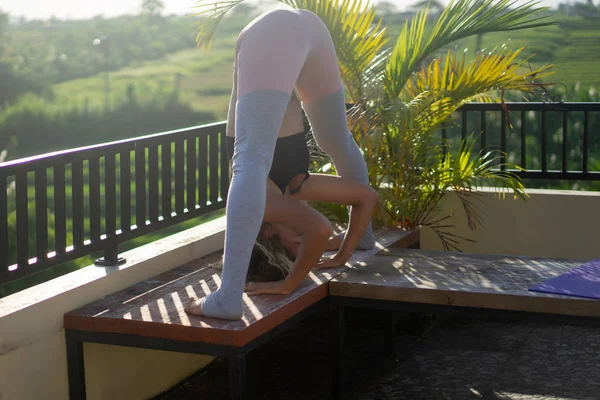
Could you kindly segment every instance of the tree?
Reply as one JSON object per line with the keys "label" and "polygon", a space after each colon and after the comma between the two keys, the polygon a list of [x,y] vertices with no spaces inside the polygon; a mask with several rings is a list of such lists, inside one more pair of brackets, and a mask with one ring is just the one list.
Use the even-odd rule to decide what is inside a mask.
{"label": "tree", "polygon": [[375,6],[378,15],[388,16],[394,14],[396,11],[396,6],[392,3],[389,1],[379,1]]}
{"label": "tree", "polygon": [[440,15],[445,8],[442,2],[438,0],[420,0],[412,6],[415,10],[420,11],[427,9],[436,17]]}
{"label": "tree", "polygon": [[152,16],[159,16],[162,12],[164,9],[164,3],[160,0],[142,0],[141,9],[142,9],[142,13],[145,14]]}
{"label": "tree", "polygon": [[591,0],[588,0],[584,2],[578,2],[576,1],[573,5],[576,15],[580,16],[584,18],[588,18],[597,16],[599,11],[597,7],[593,3]]}
{"label": "tree", "polygon": [[1,9],[0,10],[0,60],[3,57],[7,46],[8,37],[7,32],[9,20],[9,16],[7,13],[3,13]]}

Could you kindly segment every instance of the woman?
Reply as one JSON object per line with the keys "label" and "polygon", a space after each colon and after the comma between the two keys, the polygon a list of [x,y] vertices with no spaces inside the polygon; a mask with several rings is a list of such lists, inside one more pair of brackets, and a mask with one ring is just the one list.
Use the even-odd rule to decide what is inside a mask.
{"label": "woman", "polygon": [[[335,176],[318,174],[309,174],[310,155],[304,132],[304,126],[300,104],[296,96],[292,94],[278,135],[267,185],[266,212],[250,263],[249,274],[263,276],[264,280],[283,280],[293,269],[295,260],[301,243],[302,233],[287,226],[285,222],[279,223],[269,220],[271,204],[275,196],[289,196],[300,201],[310,198],[326,202],[332,199],[338,204],[353,205],[357,215],[362,215],[362,220],[369,221],[377,201],[377,193],[365,185]],[[326,242],[325,250],[342,250],[341,254],[326,262],[317,264],[318,268],[334,267],[344,264],[351,255],[353,249],[343,246],[343,240],[337,236]],[[228,158],[232,159],[235,152],[235,140],[232,132],[228,132],[227,141]],[[332,230],[331,224],[321,214],[317,220],[311,222],[325,231]],[[364,233],[366,226],[355,221],[351,228]],[[256,284],[246,285],[246,290],[251,294],[258,294]],[[358,243],[357,248],[371,248],[373,243]],[[313,213],[318,214],[317,210],[311,209]],[[337,194],[333,199],[332,193]]]}
{"label": "woman", "polygon": [[[334,46],[326,27],[316,15],[306,10],[278,9],[261,15],[249,24],[240,34],[236,47],[233,90],[230,105],[228,129],[235,127],[235,151],[233,155],[233,175],[228,196],[226,217],[227,221],[221,288],[200,300],[193,300],[186,309],[188,313],[235,320],[243,316],[242,298],[250,257],[263,220],[283,224],[302,234],[294,269],[284,281],[260,283],[248,288],[249,293],[290,293],[319,261],[332,229],[324,217],[299,200],[314,200],[316,193],[332,202],[347,201],[339,197],[340,181],[305,178],[294,176],[287,186],[301,189],[289,196],[273,195],[267,181],[279,132],[293,92],[297,93],[309,120],[318,145],[330,155],[342,179],[358,182],[363,187],[369,184],[365,162],[348,129],[345,112],[344,93]],[[339,265],[349,252],[353,251],[362,239],[373,244],[374,240],[369,224],[353,207],[350,228],[337,255],[321,265],[328,266]],[[367,230],[351,229],[364,224]],[[355,199],[357,192],[352,190],[351,197]]]}
{"label": "woman", "polygon": [[[257,245],[269,258],[282,253],[277,247],[285,249],[288,259],[295,260],[307,250],[304,241],[311,240],[312,249],[320,249],[320,255],[325,250],[339,250],[332,258],[319,262],[315,268],[330,268],[344,265],[352,255],[353,250],[360,246],[358,241],[367,228],[378,199],[378,193],[368,186],[337,176],[318,174],[308,174],[309,154],[303,133],[278,138],[273,163],[267,183],[267,190],[265,216],[258,236]],[[285,258],[280,257],[273,264],[280,263],[282,277],[274,282],[257,282],[246,284],[245,289],[248,295],[266,293],[282,294],[291,292],[310,270],[288,263]],[[306,200],[330,202],[352,206],[348,231],[343,241],[339,236],[329,239],[334,230],[329,220],[306,204]],[[276,217],[278,202],[286,200],[290,214],[303,214],[305,218],[297,220],[295,224],[288,224],[287,219],[281,220]],[[267,269],[263,273],[271,274],[272,270]],[[297,202],[281,198],[286,197]],[[307,239],[306,234],[313,236]],[[277,180],[283,176],[284,180]]]}

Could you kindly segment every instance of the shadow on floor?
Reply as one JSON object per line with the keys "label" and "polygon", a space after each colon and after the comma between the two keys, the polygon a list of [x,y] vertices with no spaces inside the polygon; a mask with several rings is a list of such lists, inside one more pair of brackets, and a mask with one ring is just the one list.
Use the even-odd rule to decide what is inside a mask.
{"label": "shadow on floor", "polygon": [[[600,400],[600,328],[498,322],[463,318],[441,319],[425,316],[400,316],[396,341],[398,356],[393,358],[385,357],[383,346],[383,312],[350,309],[348,313],[347,343],[351,353],[347,356],[349,395],[350,400],[436,400],[495,399]],[[331,331],[328,313],[323,313],[311,317],[251,353],[247,360],[249,400],[318,400],[331,398]],[[228,400],[227,365],[225,360],[217,359],[213,364],[153,400],[190,400],[195,399]]]}

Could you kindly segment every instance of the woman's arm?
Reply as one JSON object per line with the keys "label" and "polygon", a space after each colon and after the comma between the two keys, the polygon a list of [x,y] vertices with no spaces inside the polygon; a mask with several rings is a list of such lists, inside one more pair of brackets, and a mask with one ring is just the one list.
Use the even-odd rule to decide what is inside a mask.
{"label": "woman's arm", "polygon": [[340,233],[330,238],[327,243],[325,249],[326,251],[339,250],[343,242],[344,233]]}
{"label": "woman's arm", "polygon": [[268,294],[287,294],[293,292],[310,271],[319,261],[324,251],[328,241],[333,231],[331,224],[322,214],[297,199],[287,196],[268,194],[263,222],[284,224],[297,232],[302,232],[302,238],[294,265],[288,276],[283,281],[269,282],[255,282],[247,284],[245,290],[250,295],[267,293]]}
{"label": "woman's arm", "polygon": [[334,257],[319,264],[319,268],[325,268],[341,266],[350,258],[368,225],[379,198],[378,193],[370,187],[338,176],[317,174],[313,174],[309,179],[305,181],[300,191],[292,196],[296,199],[310,201],[322,201],[348,205],[352,207],[348,229],[341,245],[337,253]]}

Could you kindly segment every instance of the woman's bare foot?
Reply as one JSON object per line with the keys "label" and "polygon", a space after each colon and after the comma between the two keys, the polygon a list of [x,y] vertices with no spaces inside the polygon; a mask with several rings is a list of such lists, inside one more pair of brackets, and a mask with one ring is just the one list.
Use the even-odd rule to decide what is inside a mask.
{"label": "woman's bare foot", "polygon": [[191,297],[184,309],[186,313],[198,316],[202,316],[203,315],[202,311],[202,307],[203,299],[197,299],[193,297]]}

